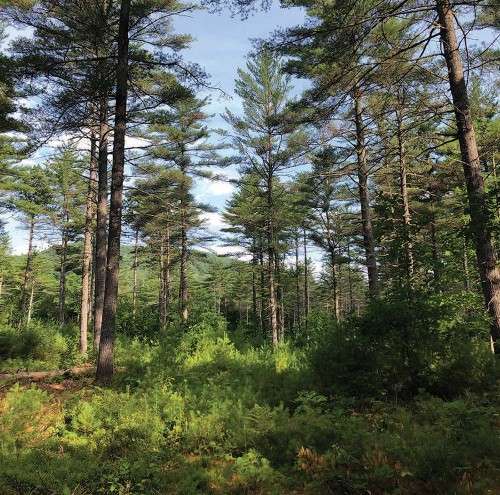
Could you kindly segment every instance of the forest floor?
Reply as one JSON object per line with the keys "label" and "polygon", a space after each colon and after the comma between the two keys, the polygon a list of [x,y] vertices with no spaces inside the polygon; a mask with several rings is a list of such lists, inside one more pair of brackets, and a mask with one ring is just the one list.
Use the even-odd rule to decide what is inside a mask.
{"label": "forest floor", "polygon": [[[395,396],[355,397],[322,389],[306,351],[285,344],[276,349],[237,344],[228,337],[223,323],[213,319],[184,334],[172,335],[159,344],[119,339],[115,354],[118,370],[110,387],[97,387],[91,373],[65,373],[49,376],[19,374],[0,381],[0,495],[167,495],[225,494],[376,495],[390,494],[427,495],[435,494],[497,495],[500,484],[500,402],[498,387],[447,399],[423,392],[404,400]],[[91,372],[91,366],[78,366]]]}

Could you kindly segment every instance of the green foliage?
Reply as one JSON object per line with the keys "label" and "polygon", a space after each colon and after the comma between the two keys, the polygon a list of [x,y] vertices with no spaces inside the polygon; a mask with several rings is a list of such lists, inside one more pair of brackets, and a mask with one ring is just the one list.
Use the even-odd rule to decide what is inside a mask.
{"label": "green foliage", "polygon": [[67,327],[62,331],[54,325],[47,325],[35,320],[28,325],[19,329],[5,325],[0,328],[0,357],[2,361],[0,369],[15,371],[19,369],[36,370],[56,369],[74,363],[76,359],[76,333],[74,327]]}
{"label": "green foliage", "polygon": [[418,299],[410,302],[405,300],[377,301],[367,308],[366,314],[358,318],[353,318],[339,325],[321,327],[311,348],[310,359],[319,386],[328,393],[339,393],[361,398],[367,397],[382,398],[412,397],[423,390],[445,397],[455,397],[467,390],[483,390],[495,383],[495,360],[487,346],[487,327],[485,317],[477,299],[469,294],[459,297],[436,297],[428,300]]}
{"label": "green foliage", "polygon": [[[378,303],[379,309],[394,326],[384,329],[370,309],[364,318],[351,320],[349,340],[347,327],[331,330],[322,315],[311,316],[309,347],[298,349],[289,343],[273,348],[235,345],[223,317],[207,311],[188,331],[171,326],[160,333],[154,343],[120,334],[117,343],[117,376],[113,387],[101,390],[82,378],[54,385],[71,387],[57,398],[37,388],[12,387],[0,401],[0,485],[2,493],[65,494],[69,493],[114,494],[282,494],[381,493],[392,494],[439,493],[491,493],[499,480],[498,394],[477,370],[487,373],[476,353],[467,351],[473,357],[462,365],[471,369],[476,381],[458,382],[468,375],[456,362],[456,376],[442,364],[451,362],[417,341],[425,325],[433,324],[427,331],[440,333],[436,345],[448,338],[448,348],[458,350],[454,335],[481,324],[475,315],[458,311],[465,301],[440,299],[404,310],[402,302]],[[411,398],[412,382],[400,390],[396,404],[394,390],[386,387],[386,380],[413,375],[418,384],[430,383],[429,390]],[[389,359],[403,343],[395,337],[396,330],[415,333],[406,336],[415,348],[407,363]],[[358,354],[378,332],[386,347],[366,364],[367,354]],[[410,325],[411,310],[418,311],[423,323]],[[54,329],[40,327],[36,332],[54,336]],[[318,373],[320,347],[324,371],[335,375]],[[429,392],[457,396],[454,400],[433,396]],[[42,352],[39,341],[34,350],[26,344],[26,352]],[[432,367],[424,358],[433,354]],[[410,362],[423,368],[409,369]],[[473,386],[476,396],[465,391]]]}

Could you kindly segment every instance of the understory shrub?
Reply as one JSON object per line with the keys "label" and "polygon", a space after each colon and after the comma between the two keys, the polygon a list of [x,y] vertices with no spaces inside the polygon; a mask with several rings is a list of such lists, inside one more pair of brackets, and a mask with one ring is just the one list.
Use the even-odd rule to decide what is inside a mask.
{"label": "understory shrub", "polygon": [[492,387],[496,382],[497,374],[494,358],[489,351],[487,322],[475,299],[470,300],[470,293],[465,300],[440,298],[425,300],[417,298],[414,302],[406,300],[378,301],[369,306],[363,316],[326,327],[322,326],[316,331],[309,353],[310,363],[318,388],[328,394],[338,394],[362,398],[410,398],[424,390],[437,395],[450,398],[456,397],[468,390],[484,390]]}
{"label": "understory shrub", "polygon": [[0,366],[2,370],[32,369],[37,370],[53,369],[74,363],[77,359],[77,334],[74,328],[70,326],[61,329],[54,324],[47,324],[36,321],[32,321],[29,325],[19,329],[9,326],[0,327],[0,354],[1,362]]}

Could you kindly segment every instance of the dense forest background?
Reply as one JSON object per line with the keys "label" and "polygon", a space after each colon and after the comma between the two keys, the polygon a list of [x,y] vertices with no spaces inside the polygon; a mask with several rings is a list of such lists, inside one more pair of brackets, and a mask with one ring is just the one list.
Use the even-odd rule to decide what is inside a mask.
{"label": "dense forest background", "polygon": [[[500,208],[498,88],[499,6],[493,1],[350,0],[281,2],[283,17],[291,8],[303,18],[301,25],[279,28],[266,39],[256,39],[234,82],[235,100],[217,117],[210,113],[212,99],[226,97],[201,66],[183,57],[192,37],[176,32],[176,19],[229,10],[248,24],[254,13],[271,6],[246,0],[192,4],[167,0],[2,0],[0,8],[0,494],[158,494],[162,493],[495,494],[500,484],[498,356],[500,352]],[[226,184],[233,193],[221,209],[199,191],[209,184]],[[12,251],[19,243],[13,220],[25,230],[26,247]]]}

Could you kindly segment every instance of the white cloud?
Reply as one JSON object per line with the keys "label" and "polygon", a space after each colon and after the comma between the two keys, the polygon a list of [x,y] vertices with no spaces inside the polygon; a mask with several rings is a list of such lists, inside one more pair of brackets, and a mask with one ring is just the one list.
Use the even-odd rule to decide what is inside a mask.
{"label": "white cloud", "polygon": [[216,196],[221,196],[230,195],[234,192],[235,186],[231,183],[224,181],[214,181],[206,180],[207,184],[204,188],[205,193]]}
{"label": "white cloud", "polygon": [[217,232],[224,228],[228,225],[225,223],[221,214],[217,212],[207,212],[202,214],[202,217],[205,222],[207,229],[213,232]]}

